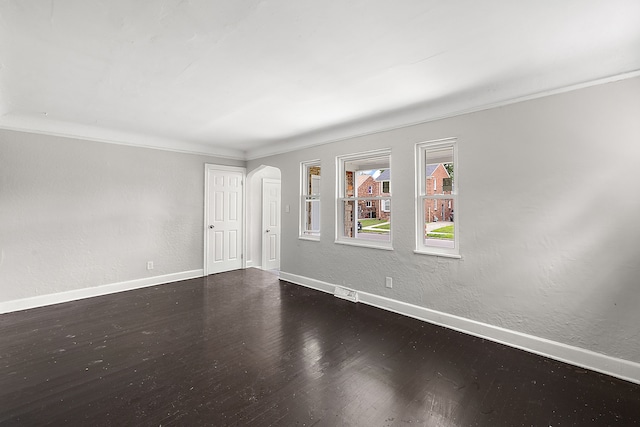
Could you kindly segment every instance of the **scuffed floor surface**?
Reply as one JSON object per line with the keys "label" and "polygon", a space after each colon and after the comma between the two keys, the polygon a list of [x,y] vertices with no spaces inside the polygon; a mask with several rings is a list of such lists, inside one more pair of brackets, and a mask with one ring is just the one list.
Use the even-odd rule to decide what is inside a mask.
{"label": "scuffed floor surface", "polygon": [[249,269],[0,316],[0,425],[5,426],[196,426],[200,425],[299,426],[627,426],[640,424],[640,386],[353,302],[280,281],[273,274]]}

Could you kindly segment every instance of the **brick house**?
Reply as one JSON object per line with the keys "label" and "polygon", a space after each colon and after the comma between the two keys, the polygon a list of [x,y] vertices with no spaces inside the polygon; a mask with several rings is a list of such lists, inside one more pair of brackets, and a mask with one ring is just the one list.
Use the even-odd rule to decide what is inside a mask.
{"label": "brick house", "polygon": [[[452,221],[454,212],[453,200],[447,200],[427,199],[425,202],[425,222],[444,221]],[[435,165],[427,165],[426,175],[427,177],[425,185],[426,195],[441,194],[450,194],[452,191],[443,191],[444,178],[450,178],[450,175],[442,163]]]}
{"label": "brick house", "polygon": [[[376,196],[379,190],[378,189],[379,184],[375,181],[371,175],[358,175],[358,181],[357,196],[359,197]],[[377,214],[378,208],[378,200],[358,200],[358,219],[367,218],[378,218]]]}
{"label": "brick house", "polygon": [[[386,169],[379,174],[375,179],[375,181],[378,185],[377,189],[378,191],[377,195],[384,197],[385,196],[390,196],[390,169]],[[382,219],[389,220],[390,216],[390,208],[389,201],[381,200],[377,207],[377,217]]]}
{"label": "brick house", "polygon": [[[390,195],[390,169],[386,169],[375,178],[371,175],[357,175],[357,197],[376,197]],[[453,219],[454,211],[453,201],[449,200],[426,199],[425,204],[425,222],[444,221],[450,221]],[[427,165],[426,177],[426,195],[441,194],[450,194],[451,191],[443,191],[444,178],[451,178],[443,164]],[[358,200],[358,218],[368,218],[389,219],[390,215],[390,209],[383,201],[377,200]]]}
{"label": "brick house", "polygon": [[[358,175],[358,186],[357,193],[358,197],[376,197],[390,195],[390,169],[386,169],[375,178],[370,175]],[[388,220],[390,216],[390,207],[384,201],[376,200],[358,200],[358,218],[375,218]]]}

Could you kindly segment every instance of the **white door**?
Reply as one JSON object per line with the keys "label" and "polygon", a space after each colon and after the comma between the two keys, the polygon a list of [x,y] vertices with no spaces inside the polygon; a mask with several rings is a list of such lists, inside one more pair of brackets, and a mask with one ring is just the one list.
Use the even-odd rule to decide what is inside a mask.
{"label": "white door", "polygon": [[212,165],[206,165],[205,233],[205,271],[207,275],[236,269],[244,268],[242,256],[243,250],[243,183],[244,172],[242,168],[223,167]]}
{"label": "white door", "polygon": [[262,227],[263,234],[262,245],[262,268],[265,270],[279,270],[280,266],[280,239],[281,217],[280,209],[281,205],[281,184],[280,180],[263,178],[263,205],[262,210],[263,214]]}

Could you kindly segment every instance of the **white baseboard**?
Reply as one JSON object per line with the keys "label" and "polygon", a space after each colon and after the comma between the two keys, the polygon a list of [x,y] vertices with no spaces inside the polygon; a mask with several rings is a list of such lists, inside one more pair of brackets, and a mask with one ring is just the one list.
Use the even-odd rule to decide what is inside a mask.
{"label": "white baseboard", "polygon": [[169,283],[203,276],[204,272],[202,269],[194,270],[121,282],[93,287],[74,290],[8,301],[4,302],[0,302],[0,314],[29,309],[103,295],[146,287]]}
{"label": "white baseboard", "polygon": [[[359,302],[441,326],[474,336],[486,339],[563,362],[609,375],[640,385],[640,363],[612,357],[599,353],[511,330],[399,301],[357,290]],[[337,285],[281,271],[279,279],[332,294]]]}

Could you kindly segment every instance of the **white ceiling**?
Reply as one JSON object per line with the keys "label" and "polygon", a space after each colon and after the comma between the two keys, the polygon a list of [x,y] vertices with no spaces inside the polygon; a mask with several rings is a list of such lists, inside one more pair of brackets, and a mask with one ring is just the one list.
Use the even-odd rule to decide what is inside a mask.
{"label": "white ceiling", "polygon": [[593,81],[636,75],[640,69],[640,1],[636,0],[393,0],[0,0],[0,127],[227,156],[246,159],[437,118]]}

